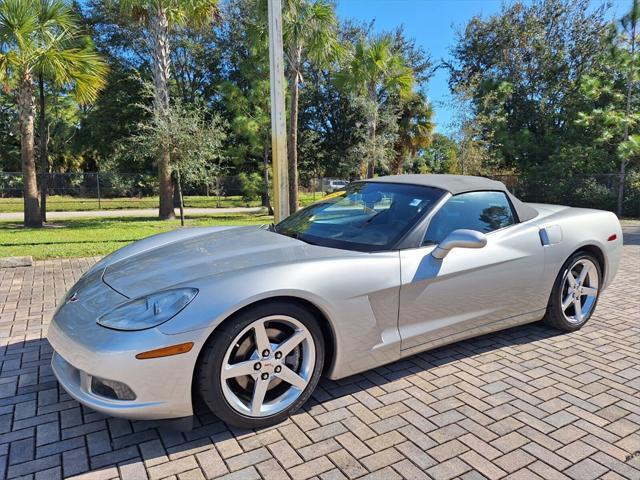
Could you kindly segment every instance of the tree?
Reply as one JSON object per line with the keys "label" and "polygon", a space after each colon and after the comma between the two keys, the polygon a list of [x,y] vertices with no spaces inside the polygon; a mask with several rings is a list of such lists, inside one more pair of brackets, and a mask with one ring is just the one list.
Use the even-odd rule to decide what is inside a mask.
{"label": "tree", "polygon": [[309,60],[321,65],[335,59],[341,52],[340,45],[337,40],[337,27],[338,23],[333,4],[324,0],[287,0],[283,18],[283,40],[288,61],[287,74],[288,78],[290,98],[288,144],[289,196],[290,211],[295,212],[298,207],[298,129],[299,107],[299,88],[303,78],[304,64]]}
{"label": "tree", "polygon": [[416,156],[419,151],[425,149],[431,144],[432,138],[432,133],[435,126],[433,120],[433,109],[425,97],[422,93],[417,93],[401,101],[401,108],[398,123],[398,138],[395,145],[395,157],[392,162],[391,169],[391,174],[401,174],[405,162]]}
{"label": "tree", "polygon": [[457,43],[453,50],[454,62],[448,66],[451,72],[450,87],[459,98],[470,103],[480,140],[491,146],[491,151],[497,163],[504,168],[516,169],[522,173],[538,168],[548,171],[563,147],[585,141],[575,124],[582,100],[580,87],[585,76],[599,68],[600,52],[605,49],[608,24],[605,17],[606,4],[592,9],[589,0],[535,0],[531,2],[520,1],[505,5],[500,13],[485,19],[474,17],[458,35]]}
{"label": "tree", "polygon": [[15,102],[7,95],[2,94],[0,97],[0,171],[10,172],[14,172],[20,169],[20,141],[14,119],[17,117]]}
{"label": "tree", "polygon": [[192,107],[187,106],[177,99],[166,109],[159,112],[154,108],[151,113],[149,121],[140,125],[139,132],[131,138],[133,150],[138,158],[144,161],[148,157],[156,157],[163,152],[167,152],[171,162],[169,166],[173,172],[179,195],[181,222],[184,226],[184,213],[182,193],[182,182],[201,183],[203,178],[210,178],[212,171],[217,170],[222,154],[222,143],[226,135],[224,125],[219,116],[215,115],[208,118],[204,109],[200,106]]}
{"label": "tree", "polygon": [[[115,59],[109,58],[110,69],[105,88],[100,96],[88,111],[82,112],[77,122],[72,146],[75,151],[84,161],[82,168],[96,171],[111,167],[123,172],[131,173],[144,171],[145,173],[152,170],[152,162],[143,165],[132,161],[130,157],[115,155],[118,149],[125,139],[135,134],[140,125],[150,116],[149,111],[141,105],[142,101],[150,103],[145,94],[143,79]],[[112,163],[118,159],[117,165]]]}
{"label": "tree", "polygon": [[[217,0],[120,0],[121,10],[134,17],[145,25],[148,32],[153,66],[154,106],[157,116],[166,115],[170,107],[170,98],[169,81],[171,68],[170,45],[170,36],[171,28],[202,25],[212,22],[218,15]],[[158,157],[159,203],[159,218],[164,219],[174,218],[173,195],[173,187],[171,178],[170,155],[169,150],[162,150]]]}
{"label": "tree", "polygon": [[330,69],[321,69],[311,66],[307,69],[305,88],[301,91],[300,104],[299,165],[301,181],[309,181],[311,177],[357,178],[362,157],[361,153],[366,145],[367,135],[364,124],[365,112],[361,102],[337,86],[333,79],[334,71]]}
{"label": "tree", "polygon": [[271,131],[268,42],[265,27],[264,11],[258,8],[256,0],[236,0],[225,3],[224,16],[225,22],[219,33],[219,48],[221,52],[220,72],[224,72],[215,88],[217,94],[214,108],[220,111],[230,126],[225,154],[236,169],[251,172],[262,169],[262,204],[271,211],[269,182],[270,164]]}
{"label": "tree", "polygon": [[80,104],[94,101],[104,84],[107,69],[105,63],[97,53],[91,40],[80,31],[76,16],[69,5],[63,0],[3,0],[0,4],[0,78],[8,87],[14,89],[18,113],[21,142],[21,158],[24,181],[24,225],[36,227],[43,226],[37,192],[36,167],[34,153],[34,126],[36,110],[34,98],[35,85],[39,76],[49,79],[57,87],[70,89]]}
{"label": "tree", "polygon": [[633,126],[637,129],[639,117],[636,109],[632,109],[633,97],[638,78],[637,61],[638,23],[640,19],[640,4],[639,0],[633,0],[631,11],[621,21],[623,32],[623,41],[628,47],[623,56],[627,72],[626,77],[626,94],[623,141],[619,146],[620,160],[620,170],[617,203],[617,212],[620,217],[623,213],[625,170],[631,159],[640,155],[640,134],[630,135],[630,127]]}
{"label": "tree", "polygon": [[443,173],[455,174],[460,173],[458,157],[459,153],[458,146],[454,140],[443,134],[439,133],[434,133],[430,144],[425,150],[424,158],[425,162],[425,171],[420,173],[427,173],[429,172],[438,174]]}
{"label": "tree", "polygon": [[619,175],[616,207],[618,216],[623,216],[624,188],[626,169],[633,160],[640,158],[640,86],[638,82],[640,75],[640,66],[637,49],[640,15],[640,1],[633,0],[631,9],[619,22],[620,28],[611,35],[609,48],[604,51],[600,59],[600,69],[585,78],[581,86],[588,106],[581,112],[577,123],[586,129],[588,137],[592,139],[597,147],[609,152],[618,165]]}
{"label": "tree", "polygon": [[392,37],[388,34],[370,39],[361,38],[356,45],[346,69],[336,74],[336,80],[338,84],[346,88],[364,100],[367,106],[367,117],[368,138],[370,150],[361,166],[361,175],[370,178],[374,175],[378,149],[376,136],[381,108],[390,97],[396,95],[405,98],[411,95],[414,82],[414,74],[401,54],[392,50]]}

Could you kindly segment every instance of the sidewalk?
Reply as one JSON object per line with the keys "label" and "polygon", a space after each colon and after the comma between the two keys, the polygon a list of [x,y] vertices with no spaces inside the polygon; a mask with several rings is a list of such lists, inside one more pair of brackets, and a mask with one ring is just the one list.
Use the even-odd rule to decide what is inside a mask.
{"label": "sidewalk", "polygon": [[[117,217],[158,217],[158,208],[153,209],[130,209],[108,210],[79,211],[65,212],[47,212],[47,220],[53,220],[74,218]],[[261,207],[229,207],[227,208],[185,208],[185,216],[220,214],[258,213],[264,209]],[[10,212],[8,213],[0,213],[0,220],[23,220],[23,212]],[[179,216],[179,209],[175,209],[176,218]]]}

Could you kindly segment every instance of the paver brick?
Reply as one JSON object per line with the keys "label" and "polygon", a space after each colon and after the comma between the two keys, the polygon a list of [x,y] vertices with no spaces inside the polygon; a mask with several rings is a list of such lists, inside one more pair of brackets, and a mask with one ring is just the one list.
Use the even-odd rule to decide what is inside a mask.
{"label": "paver brick", "polygon": [[607,468],[592,460],[588,459],[584,459],[578,463],[573,465],[565,471],[566,475],[567,475],[575,480],[594,480],[598,478],[607,471]]}
{"label": "paver brick", "polygon": [[431,477],[446,480],[459,477],[470,469],[469,465],[457,458],[452,458],[427,470],[427,472]]}
{"label": "paver brick", "polygon": [[197,453],[195,456],[206,478],[214,478],[228,473],[228,469],[221,457],[215,449],[210,449],[205,452]]}
{"label": "paver brick", "polygon": [[352,456],[344,449],[340,449],[340,450],[333,452],[328,455],[333,464],[337,466],[344,475],[351,479],[359,477],[367,473],[367,470]]}
{"label": "paver brick", "polygon": [[257,468],[263,479],[268,480],[289,480],[289,477],[286,472],[275,459],[271,459],[257,465]]}
{"label": "paver brick", "polygon": [[395,448],[391,447],[391,448],[377,452],[367,457],[360,459],[361,463],[370,471],[375,471],[384,467],[400,461],[403,457]]}
{"label": "paver brick", "polygon": [[188,471],[199,467],[194,457],[190,456],[168,462],[152,467],[147,470],[150,479],[154,480]]}
{"label": "paver brick", "polygon": [[286,440],[282,440],[273,444],[268,447],[272,454],[283,467],[288,468],[303,463],[302,459]]}
{"label": "paver brick", "polygon": [[254,465],[268,459],[272,457],[268,450],[264,447],[259,448],[248,452],[228,459],[227,458],[226,462],[229,467],[231,471],[239,470],[251,465]]}
{"label": "paver brick", "polygon": [[334,468],[333,463],[328,458],[324,456],[299,465],[288,470],[288,472],[293,479],[305,480],[314,476],[328,471]]}
{"label": "paver brick", "polygon": [[89,463],[85,447],[67,451],[62,453],[63,471],[65,477],[71,477],[89,470]]}

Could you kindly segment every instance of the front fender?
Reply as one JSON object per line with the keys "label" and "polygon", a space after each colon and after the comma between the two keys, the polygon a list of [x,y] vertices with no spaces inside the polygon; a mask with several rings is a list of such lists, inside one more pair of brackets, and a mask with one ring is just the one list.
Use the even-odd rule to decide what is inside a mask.
{"label": "front fender", "polygon": [[190,331],[202,330],[208,338],[220,324],[242,308],[260,301],[277,297],[295,297],[311,303],[323,313],[334,333],[335,349],[334,366],[330,374],[333,378],[343,376],[394,360],[399,357],[399,336],[397,324],[399,277],[399,257],[397,251],[335,259],[327,259],[251,269],[200,279],[194,286],[200,290],[198,296],[185,310],[168,322],[158,327],[164,334],[175,335]]}

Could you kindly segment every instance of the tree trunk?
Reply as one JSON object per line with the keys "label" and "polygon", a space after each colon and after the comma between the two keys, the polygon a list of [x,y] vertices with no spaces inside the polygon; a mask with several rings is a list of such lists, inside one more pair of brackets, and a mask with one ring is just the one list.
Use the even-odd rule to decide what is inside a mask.
{"label": "tree trunk", "polygon": [[178,194],[179,202],[179,206],[181,226],[184,227],[185,223],[184,214],[184,204],[181,183],[181,179],[180,172],[177,167],[175,171],[176,175],[176,185]]}
{"label": "tree trunk", "polygon": [[377,123],[375,119],[370,123],[369,130],[369,134],[371,146],[370,156],[369,160],[367,164],[367,178],[373,178],[375,174],[375,169],[377,150],[376,139],[376,135]]}
{"label": "tree trunk", "polygon": [[391,167],[391,173],[394,175],[398,175],[402,174],[402,170],[404,162],[405,157],[401,146],[398,146]]}
{"label": "tree trunk", "polygon": [[372,113],[372,117],[369,122],[369,140],[371,145],[370,156],[368,160],[366,172],[367,174],[367,178],[373,178],[375,174],[375,170],[377,150],[376,140],[378,113],[379,108],[377,95],[374,84],[369,87],[369,99],[371,103]]}
{"label": "tree trunk", "polygon": [[28,227],[41,227],[42,225],[38,195],[35,158],[34,153],[34,131],[35,109],[33,90],[32,77],[30,73],[25,73],[20,83],[18,95],[19,122],[21,138],[21,157],[24,188],[24,225]]}
{"label": "tree trunk", "polygon": [[293,56],[292,61],[293,63],[290,67],[290,77],[289,81],[290,91],[290,110],[288,140],[288,165],[289,187],[289,208],[291,214],[297,211],[298,207],[298,173],[297,162],[298,158],[297,153],[298,136],[299,94],[299,72],[301,60],[301,51],[298,49],[292,53]]}
{"label": "tree trunk", "polygon": [[[153,42],[154,92],[154,106],[156,115],[166,115],[169,107],[169,88],[168,84],[170,73],[169,27],[166,11],[159,7],[152,23],[151,28]],[[162,151],[158,160],[159,200],[159,218],[164,220],[175,218],[173,203],[173,186],[171,178],[170,151]]]}
{"label": "tree trunk", "polygon": [[[624,136],[624,141],[628,141],[629,137],[629,121],[631,113],[631,104],[633,84],[634,63],[634,59],[636,43],[636,38],[637,18],[635,18],[637,0],[634,0],[631,15],[632,26],[631,27],[631,46],[630,51],[631,57],[627,77],[627,89],[625,115]],[[626,166],[628,162],[628,158],[622,158],[620,164],[618,188],[617,203],[617,213],[618,217],[622,217],[624,213],[624,187]]]}
{"label": "tree trunk", "polygon": [[269,173],[268,169],[269,165],[269,152],[268,143],[265,139],[264,146],[263,158],[264,162],[264,182],[265,188],[263,196],[263,206],[267,208],[269,216],[274,214],[274,212],[270,200],[270,196]]}
{"label": "tree trunk", "polygon": [[46,115],[46,99],[44,89],[44,80],[41,72],[38,79],[39,87],[39,153],[41,169],[41,180],[40,185],[41,197],[40,206],[42,223],[46,222],[46,202],[48,183],[49,164],[48,159],[49,128]]}

